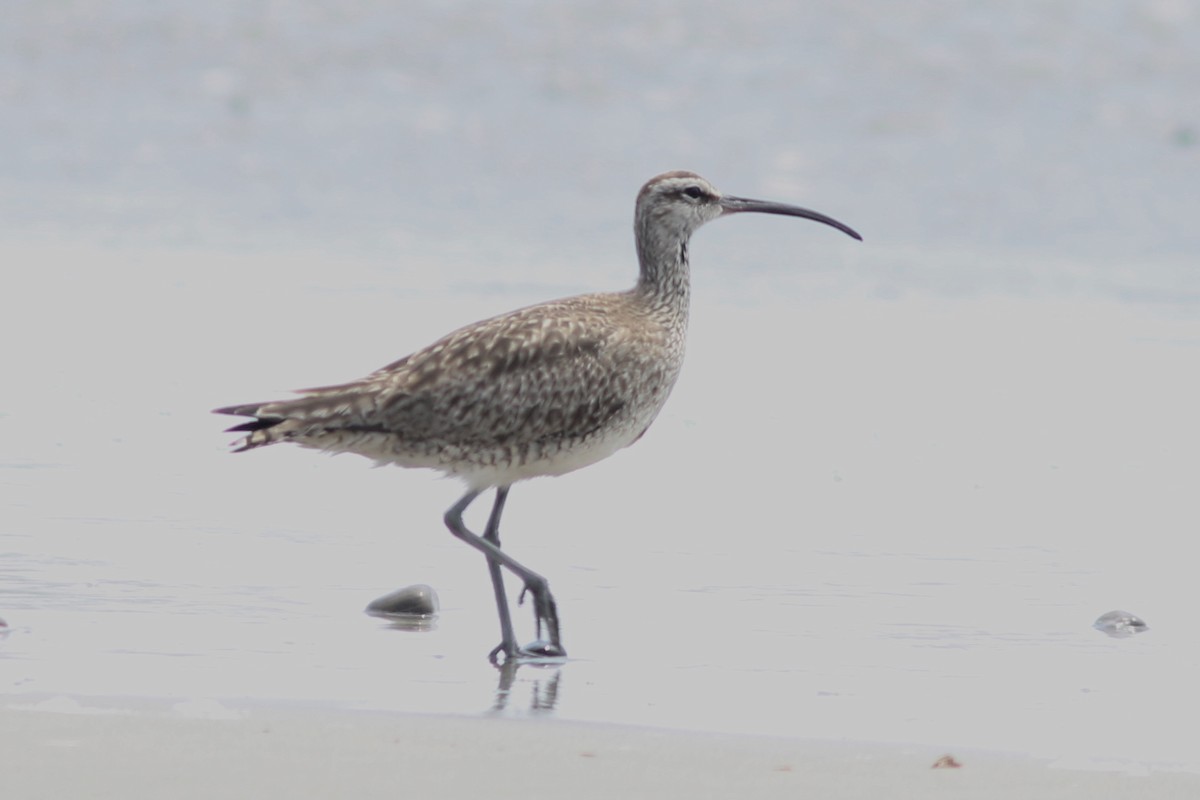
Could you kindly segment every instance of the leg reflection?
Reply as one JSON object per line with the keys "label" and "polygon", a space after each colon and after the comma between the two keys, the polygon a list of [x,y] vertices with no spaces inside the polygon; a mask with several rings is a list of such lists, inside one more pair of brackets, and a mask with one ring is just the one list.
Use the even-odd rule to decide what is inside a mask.
{"label": "leg reflection", "polygon": [[492,709],[493,712],[506,712],[509,708],[518,672],[523,668],[535,671],[526,675],[527,680],[522,683],[532,683],[529,710],[538,713],[548,713],[554,710],[557,700],[561,678],[561,665],[530,663],[522,663],[514,658],[497,666],[499,680]]}

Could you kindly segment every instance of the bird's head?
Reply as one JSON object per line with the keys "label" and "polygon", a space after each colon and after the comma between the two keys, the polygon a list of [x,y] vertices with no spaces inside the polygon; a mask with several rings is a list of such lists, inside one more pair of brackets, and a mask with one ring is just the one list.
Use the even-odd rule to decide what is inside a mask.
{"label": "bird's head", "polygon": [[699,227],[712,220],[729,214],[751,212],[794,216],[825,223],[861,241],[861,236],[851,228],[823,214],[796,206],[725,195],[703,177],[689,171],[671,171],[654,177],[643,186],[638,195],[635,216],[639,236],[685,241]]}

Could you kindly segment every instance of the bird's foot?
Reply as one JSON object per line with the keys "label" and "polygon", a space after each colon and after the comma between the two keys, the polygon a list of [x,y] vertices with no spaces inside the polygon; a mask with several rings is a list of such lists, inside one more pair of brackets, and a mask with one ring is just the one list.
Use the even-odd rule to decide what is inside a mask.
{"label": "bird's foot", "polygon": [[542,663],[567,659],[567,654],[561,644],[539,639],[524,646],[513,646],[507,647],[503,642],[495,647],[489,654],[489,662],[497,667],[527,663]]}
{"label": "bird's foot", "polygon": [[[509,644],[505,642],[502,642],[491,650],[488,656],[489,663],[495,666],[499,666],[503,663],[507,663],[511,661],[516,650],[515,646]],[[500,658],[503,654],[503,659]]]}
{"label": "bird's foot", "polygon": [[539,639],[521,648],[519,658],[540,661],[566,659],[567,653],[558,641],[550,641]]}
{"label": "bird's foot", "polygon": [[[535,657],[562,657],[567,654],[561,643],[556,603],[545,579],[527,582],[518,598],[518,604],[523,604],[526,593],[533,595],[536,633],[539,638],[525,649],[540,654]],[[542,639],[543,623],[548,637],[548,641]]]}
{"label": "bird's foot", "polygon": [[[546,581],[539,577],[526,582],[518,598],[518,604],[524,604],[526,594],[532,595],[537,640],[522,647],[516,646],[515,642],[503,642],[492,651],[489,657],[493,664],[498,664],[502,654],[506,663],[534,662],[552,660],[565,659],[567,654],[561,643],[556,603]],[[543,626],[544,625],[547,638],[543,638]]]}

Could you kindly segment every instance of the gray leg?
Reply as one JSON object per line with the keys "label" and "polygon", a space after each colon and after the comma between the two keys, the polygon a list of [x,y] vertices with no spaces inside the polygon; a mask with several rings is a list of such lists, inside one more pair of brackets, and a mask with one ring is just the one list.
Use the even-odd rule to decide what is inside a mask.
{"label": "gray leg", "polygon": [[[498,524],[504,501],[499,494],[487,527],[496,542],[474,534],[466,528],[462,516],[468,506],[481,494],[481,490],[470,490],[446,512],[443,520],[452,534],[484,554],[488,561],[501,619],[502,637],[507,619],[508,634],[511,638],[511,624],[502,582],[496,579],[501,565],[521,579],[525,589],[533,596],[535,617],[540,635],[541,625],[545,624],[549,641],[537,643],[529,648],[514,648],[516,656],[559,657],[567,655],[561,645],[556,605],[545,578],[525,567],[502,551],[498,545]],[[501,646],[491,654],[494,658],[501,649],[507,653],[506,642],[502,641]],[[506,486],[503,497],[508,496]]]}
{"label": "gray leg", "polygon": [[[494,589],[495,598],[499,614],[502,637],[502,642],[489,653],[489,660],[493,663],[498,663],[500,653],[503,652],[506,662],[512,661],[517,654],[518,648],[513,630],[510,611],[507,599],[500,562],[488,554],[487,559],[488,567]],[[509,490],[509,486],[501,486],[496,489],[494,504],[482,538],[497,548],[501,547],[499,536],[499,522]]]}

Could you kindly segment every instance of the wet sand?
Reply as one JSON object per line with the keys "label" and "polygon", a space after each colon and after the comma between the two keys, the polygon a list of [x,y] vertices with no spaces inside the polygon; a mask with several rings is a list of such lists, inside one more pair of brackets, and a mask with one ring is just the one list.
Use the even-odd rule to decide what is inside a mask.
{"label": "wet sand", "polygon": [[[1054,798],[1194,797],[1196,776],[1181,773],[1078,770],[1030,758],[960,749],[945,751],[927,747],[710,734],[565,722],[549,719],[507,719],[348,712],[294,707],[242,708],[209,700],[157,705],[109,699],[81,700],[61,697],[9,702],[0,712],[4,795],[28,799],[72,797],[172,798],[251,797],[263,798],[398,797],[542,796],[561,793],[576,798],[651,797],[795,797]],[[947,751],[962,765],[957,768],[932,768]]]}
{"label": "wet sand", "polygon": [[[1185,3],[917,4],[896,16],[885,3],[736,6],[568,4],[411,3],[188,4],[13,4],[2,30],[11,125],[1,126],[0,258],[14,273],[0,327],[6,350],[0,481],[0,612],[13,628],[0,653],[0,795],[8,797],[293,797],[517,795],[760,797],[1197,797],[1200,777],[1139,766],[1180,763],[1200,771],[1186,698],[1194,694],[1194,531],[1200,226],[1195,182],[1200,16]],[[471,320],[572,293],[628,287],[635,267],[629,226],[634,190],[653,173],[696,168],[732,192],[806,204],[845,218],[868,237],[862,248],[777,220],[741,220],[700,234],[688,367],[665,412],[638,447],[572,477],[522,486],[505,540],[555,583],[576,656],[551,715],[523,719],[518,694],[503,719],[472,716],[503,692],[481,655],[495,642],[490,590],[479,563],[440,528],[456,486],[296,451],[233,459],[210,408],[360,376]],[[418,579],[436,585],[447,603],[441,629],[416,636],[386,634],[359,613],[370,597]],[[1118,607],[1146,616],[1150,634],[1113,640],[1089,627],[1099,614]],[[110,699],[165,694],[246,698],[247,708]],[[957,745],[1073,755],[1056,761],[972,753]],[[606,723],[731,731],[720,736],[612,726]],[[949,751],[962,769],[928,769]],[[881,738],[946,745],[877,746]],[[838,741],[743,737],[737,731]]]}

